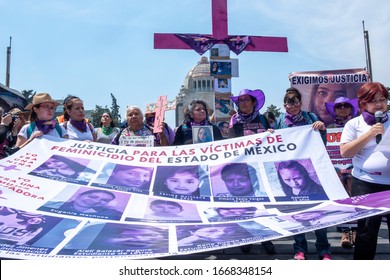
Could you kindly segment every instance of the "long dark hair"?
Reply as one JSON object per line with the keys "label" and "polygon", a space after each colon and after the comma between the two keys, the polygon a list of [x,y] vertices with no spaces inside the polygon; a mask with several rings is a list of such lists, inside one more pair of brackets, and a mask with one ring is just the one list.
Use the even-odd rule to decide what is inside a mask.
{"label": "long dark hair", "polygon": [[280,171],[286,169],[290,170],[292,169],[296,170],[303,176],[305,184],[306,185],[302,187],[314,186],[312,185],[318,185],[310,176],[310,175],[306,169],[302,164],[297,161],[293,160],[290,160],[286,161],[280,162],[277,168],[278,177],[283,190],[286,195],[293,195],[291,194],[292,192],[291,187],[286,184],[282,178],[280,174]]}
{"label": "long dark hair", "polygon": [[[109,111],[105,111],[101,114],[101,118],[104,114],[108,114],[109,115],[111,119],[110,126],[114,128],[115,127],[115,123],[110,112]],[[103,125],[103,124],[101,121],[99,126],[102,127]]]}

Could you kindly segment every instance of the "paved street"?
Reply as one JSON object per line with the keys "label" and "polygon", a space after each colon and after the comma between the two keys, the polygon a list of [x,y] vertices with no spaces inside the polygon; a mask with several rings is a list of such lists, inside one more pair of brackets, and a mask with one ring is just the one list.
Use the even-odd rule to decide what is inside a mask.
{"label": "paved street", "polygon": [[[292,259],[294,254],[292,245],[293,241],[292,237],[287,237],[273,241],[276,251],[276,255],[267,255],[260,244],[254,244],[250,253],[246,254],[242,252],[239,247],[231,248],[222,250],[212,251],[205,253],[167,257],[162,259],[167,259],[172,260],[176,259],[187,260],[202,260],[206,259],[215,260],[236,259],[241,260],[287,260]],[[334,260],[352,260],[353,254],[353,248],[349,249],[342,248],[340,243],[341,233],[337,232],[335,227],[330,227],[328,230],[328,237],[331,247],[332,256]],[[376,260],[390,260],[390,248],[388,232],[386,224],[383,222],[379,234]],[[306,255],[307,259],[312,260],[318,260],[314,244],[315,242],[315,236],[313,232],[305,234],[309,244],[309,251]]]}

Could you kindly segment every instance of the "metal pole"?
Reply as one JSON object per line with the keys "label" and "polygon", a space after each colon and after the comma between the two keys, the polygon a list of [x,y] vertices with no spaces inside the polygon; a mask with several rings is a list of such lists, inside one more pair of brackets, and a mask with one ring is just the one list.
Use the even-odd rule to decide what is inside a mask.
{"label": "metal pole", "polygon": [[6,73],[6,86],[9,87],[10,85],[10,69],[11,53],[11,49],[12,37],[10,37],[10,43],[8,48],[7,46],[7,56]]}
{"label": "metal pole", "polygon": [[365,44],[366,62],[366,64],[367,70],[370,76],[370,81],[373,81],[372,65],[371,62],[370,48],[369,43],[369,36],[368,31],[365,30],[364,21],[362,22],[363,26],[364,38]]}

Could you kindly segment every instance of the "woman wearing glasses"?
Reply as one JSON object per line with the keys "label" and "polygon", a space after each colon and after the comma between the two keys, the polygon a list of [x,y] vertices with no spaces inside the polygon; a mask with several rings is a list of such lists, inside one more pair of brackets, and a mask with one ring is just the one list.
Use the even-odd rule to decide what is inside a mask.
{"label": "woman wearing glasses", "polygon": [[27,105],[25,109],[27,110],[31,110],[30,123],[23,126],[18,134],[17,141],[15,146],[21,148],[30,142],[35,138],[44,135],[48,135],[56,137],[65,138],[69,138],[66,130],[55,122],[54,117],[54,113],[56,108],[60,103],[52,99],[48,93],[37,93],[33,98],[33,102]]}
{"label": "woman wearing glasses", "polygon": [[[340,142],[340,152],[343,157],[352,158],[353,167],[351,173],[352,177],[351,196],[363,196],[368,194],[389,191],[390,187],[389,151],[385,146],[377,151],[375,151],[381,139],[378,135],[383,135],[390,128],[388,105],[389,92],[382,83],[372,82],[363,85],[359,90],[357,95],[359,107],[361,115],[348,121],[343,129]],[[376,252],[378,234],[382,220],[382,216],[374,216],[358,220],[358,225],[356,233],[354,255],[354,259],[361,260],[371,260],[375,258]],[[386,215],[388,227],[390,228],[390,214]],[[377,117],[381,114],[381,118]]]}
{"label": "woman wearing glasses", "polygon": [[323,141],[326,146],[326,128],[324,123],[318,119],[318,118],[314,113],[301,110],[302,104],[302,98],[301,94],[297,89],[293,88],[288,88],[284,97],[284,105],[286,112],[281,114],[277,119],[275,124],[274,129],[281,129],[291,127],[301,126],[306,125],[312,125],[313,130],[318,130],[320,133]]}
{"label": "woman wearing glasses", "polygon": [[[302,97],[300,92],[294,88],[287,88],[284,98],[284,105],[286,112],[281,114],[276,121],[274,129],[280,129],[308,125],[312,125],[312,128],[320,132],[324,145],[326,145],[326,128],[324,123],[318,120],[318,117],[313,113],[301,110],[302,104]],[[330,245],[327,236],[327,228],[315,230],[316,238],[316,248],[319,255],[320,259],[327,260],[331,260]],[[294,259],[299,260],[305,260],[307,251],[307,241],[304,233],[293,236],[294,240],[293,248],[295,252]]]}

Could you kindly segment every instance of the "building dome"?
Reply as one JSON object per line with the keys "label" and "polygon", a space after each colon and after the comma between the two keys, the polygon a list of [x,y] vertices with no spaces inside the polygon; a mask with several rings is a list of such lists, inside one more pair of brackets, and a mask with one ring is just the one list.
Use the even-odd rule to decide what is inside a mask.
{"label": "building dome", "polygon": [[210,64],[208,58],[203,56],[196,66],[187,74],[192,78],[205,77],[210,77]]}
{"label": "building dome", "polygon": [[183,118],[183,108],[187,106],[191,101],[195,99],[199,99],[203,100],[208,104],[210,108],[214,108],[213,78],[210,74],[210,64],[208,58],[203,55],[198,62],[187,74],[184,80],[179,93],[176,99],[176,125],[182,124]]}

